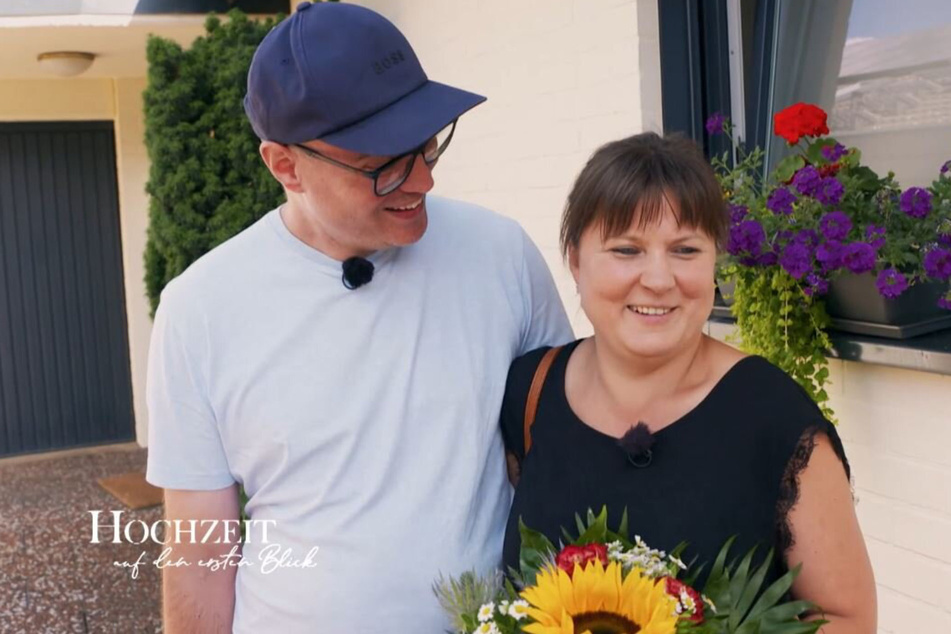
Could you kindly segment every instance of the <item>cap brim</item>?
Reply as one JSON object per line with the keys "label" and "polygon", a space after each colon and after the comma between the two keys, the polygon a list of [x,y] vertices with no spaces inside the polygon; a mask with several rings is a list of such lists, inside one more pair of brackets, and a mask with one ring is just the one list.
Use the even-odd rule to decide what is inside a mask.
{"label": "cap brim", "polygon": [[416,149],[454,120],[486,99],[485,97],[433,81],[428,81],[419,88],[378,112],[350,126],[321,137],[319,140],[344,149],[370,155],[394,156]]}

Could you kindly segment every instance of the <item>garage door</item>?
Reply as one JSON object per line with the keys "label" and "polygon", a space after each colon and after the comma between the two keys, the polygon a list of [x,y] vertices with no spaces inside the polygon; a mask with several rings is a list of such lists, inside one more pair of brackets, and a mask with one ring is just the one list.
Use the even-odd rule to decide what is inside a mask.
{"label": "garage door", "polygon": [[0,123],[0,456],[128,440],[134,435],[117,195],[114,131],[111,122]]}

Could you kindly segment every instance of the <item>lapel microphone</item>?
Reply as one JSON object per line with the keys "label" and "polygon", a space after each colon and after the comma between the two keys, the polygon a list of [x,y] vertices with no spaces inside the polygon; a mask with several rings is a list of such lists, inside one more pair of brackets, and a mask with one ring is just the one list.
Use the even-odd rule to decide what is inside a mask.
{"label": "lapel microphone", "polygon": [[636,426],[632,426],[617,442],[626,455],[627,459],[634,467],[643,468],[650,466],[653,457],[652,450],[655,440],[654,436],[644,422],[638,422]]}
{"label": "lapel microphone", "polygon": [[361,257],[354,256],[349,258],[342,263],[342,283],[348,290],[353,290],[368,283],[372,280],[374,269],[373,263],[366,259]]}

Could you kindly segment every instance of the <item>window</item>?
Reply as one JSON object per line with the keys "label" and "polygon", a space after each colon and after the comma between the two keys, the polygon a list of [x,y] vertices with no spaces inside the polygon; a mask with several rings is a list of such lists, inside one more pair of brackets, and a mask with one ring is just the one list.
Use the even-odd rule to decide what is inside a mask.
{"label": "window", "polygon": [[882,175],[892,170],[903,187],[928,184],[935,178],[941,165],[951,157],[951,3],[946,0],[834,0],[691,0],[680,2],[659,1],[664,120],[665,130],[681,130],[702,143],[709,156],[728,149],[721,139],[708,139],[702,123],[712,112],[722,112],[741,124],[740,136],[747,145],[767,148],[768,170],[790,152],[784,141],[772,135],[772,113],[800,100],[819,105],[829,113],[830,132],[843,143],[861,149],[864,163]]}

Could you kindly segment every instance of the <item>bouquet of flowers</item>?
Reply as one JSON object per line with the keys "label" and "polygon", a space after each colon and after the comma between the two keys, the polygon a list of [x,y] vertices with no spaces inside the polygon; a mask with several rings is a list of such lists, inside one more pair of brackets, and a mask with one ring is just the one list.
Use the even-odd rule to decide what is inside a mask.
{"label": "bouquet of flowers", "polygon": [[669,553],[652,549],[636,535],[633,542],[628,540],[626,511],[616,532],[607,528],[607,508],[596,515],[589,510],[585,521],[576,515],[578,537],[563,530],[566,543],[557,548],[544,536],[521,523],[520,571],[510,570],[508,580],[498,571],[484,577],[468,571],[458,579],[437,579],[433,589],[452,621],[452,634],[634,634],[755,634],[814,634],[825,620],[800,621],[800,617],[818,609],[806,601],[781,602],[799,571],[795,568],[764,590],[762,586],[773,556],[771,552],[760,565],[753,567],[754,550],[748,553],[738,564],[726,562],[732,539],[723,547],[713,565],[701,592],[693,586],[700,570],[693,570],[680,559],[684,544]]}

